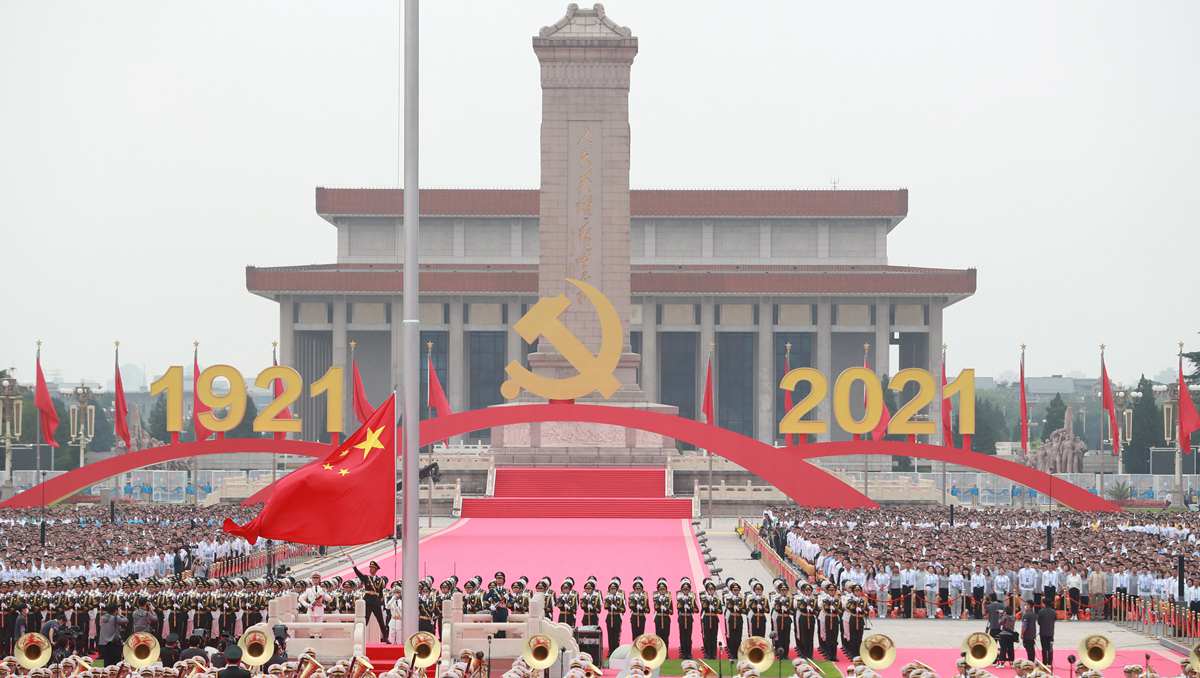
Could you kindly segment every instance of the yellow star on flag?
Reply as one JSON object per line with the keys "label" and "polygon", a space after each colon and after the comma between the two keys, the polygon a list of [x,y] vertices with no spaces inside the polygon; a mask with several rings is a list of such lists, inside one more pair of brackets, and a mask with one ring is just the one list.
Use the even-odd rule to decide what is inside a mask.
{"label": "yellow star on flag", "polygon": [[368,428],[366,436],[361,442],[352,447],[363,450],[364,461],[373,449],[384,449],[384,445],[380,441],[380,437],[385,429],[385,426],[378,429],[374,429]]}
{"label": "yellow star on flag", "polygon": [[342,468],[338,472],[340,476],[345,476],[349,474],[348,470],[344,468]]}
{"label": "yellow star on flag", "polygon": [[333,469],[332,465],[328,463],[324,464],[323,465],[323,469],[328,471]]}

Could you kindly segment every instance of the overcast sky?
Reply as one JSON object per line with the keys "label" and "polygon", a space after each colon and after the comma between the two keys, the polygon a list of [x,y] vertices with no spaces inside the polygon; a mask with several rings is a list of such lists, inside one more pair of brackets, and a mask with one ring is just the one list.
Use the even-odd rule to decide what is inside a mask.
{"label": "overcast sky", "polygon": [[[951,370],[973,365],[983,375],[1012,372],[1024,341],[1031,374],[1098,372],[1098,343],[1107,342],[1110,369],[1119,381],[1171,367],[1178,339],[1200,349],[1196,269],[1200,256],[1200,87],[1199,2],[829,2],[611,1],[607,12],[641,39],[630,91],[634,188],[829,187],[910,188],[909,217],[890,235],[890,264],[978,269],[978,293],[945,314]],[[335,260],[335,230],[314,213],[313,187],[398,185],[399,4],[351,0],[75,2],[10,0],[0,3],[0,266],[2,282],[0,361],[31,379],[35,338],[44,339],[44,363],[69,378],[109,378],[113,339],[122,339],[122,358],[154,371],[189,360],[193,338],[201,341],[202,362],[230,362],[251,374],[267,364],[278,327],[277,305],[245,291],[244,266],[325,263]],[[422,184],[427,187],[537,187],[540,91],[530,36],[565,13],[562,0],[438,1],[422,4]]]}

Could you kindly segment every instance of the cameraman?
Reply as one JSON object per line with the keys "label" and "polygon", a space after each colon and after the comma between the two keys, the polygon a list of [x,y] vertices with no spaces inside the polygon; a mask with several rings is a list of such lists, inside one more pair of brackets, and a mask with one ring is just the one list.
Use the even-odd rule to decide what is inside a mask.
{"label": "cameraman", "polygon": [[116,605],[109,604],[99,617],[98,638],[99,650],[106,666],[113,666],[122,659],[122,627],[128,623],[128,618],[119,613]]}

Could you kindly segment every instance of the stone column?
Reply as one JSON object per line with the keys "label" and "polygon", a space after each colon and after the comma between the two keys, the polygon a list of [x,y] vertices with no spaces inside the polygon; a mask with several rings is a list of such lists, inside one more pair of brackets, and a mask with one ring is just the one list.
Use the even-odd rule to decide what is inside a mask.
{"label": "stone column", "polygon": [[875,303],[875,329],[873,366],[877,375],[888,375],[890,367],[890,303],[886,301],[880,301]]}
{"label": "stone column", "polygon": [[402,298],[396,297],[390,301],[391,309],[391,319],[389,327],[390,333],[390,355],[392,384],[391,389],[397,391],[400,387],[403,369],[403,336],[402,329],[403,309]]}
{"label": "stone column", "polygon": [[941,414],[942,409],[940,405],[942,396],[941,376],[942,354],[941,349],[943,341],[943,302],[939,299],[929,301],[929,333],[928,348],[929,364],[927,369],[934,376],[935,388],[935,398],[928,410],[928,419],[934,423],[934,432],[930,437],[930,443],[935,444],[942,444]]}
{"label": "stone column", "polygon": [[652,402],[657,402],[659,393],[659,382],[657,348],[657,300],[652,298],[644,298],[642,305],[642,336],[641,359],[641,387],[646,398]]}
{"label": "stone column", "polygon": [[343,418],[343,429],[349,421],[347,415],[352,416],[351,399],[351,379],[347,371],[348,342],[347,337],[347,301],[343,298],[334,298],[333,305],[332,358],[332,367],[342,368],[343,374],[342,404]]}
{"label": "stone column", "polygon": [[[715,352],[715,305],[712,298],[706,298],[701,301],[700,334],[698,353],[696,401],[697,407],[697,420],[703,420],[702,406],[707,367],[710,354]],[[717,409],[717,415],[719,420],[719,399],[716,392],[716,377],[714,373],[714,405]]]}
{"label": "stone column", "polygon": [[516,361],[521,364],[522,358],[522,339],[511,327],[521,318],[521,303],[518,301],[508,301],[506,305],[507,324],[506,329],[507,333],[506,338],[506,362]]}
{"label": "stone column", "polygon": [[[830,382],[832,391],[832,383],[836,376],[832,374],[832,302],[824,299],[817,303],[816,367]],[[832,420],[832,412],[829,398],[825,398],[818,404],[817,411],[820,420],[827,422],[829,428],[826,433],[817,436],[818,442],[825,442],[831,440],[831,432],[835,424]]]}
{"label": "stone column", "polygon": [[469,358],[466,353],[466,346],[463,317],[464,304],[461,298],[450,301],[450,315],[447,358],[449,375],[447,389],[447,396],[454,411],[465,411],[465,392],[466,386],[469,382],[469,376],[465,374],[469,366]]}
{"label": "stone column", "polygon": [[294,306],[294,301],[291,297],[281,296],[279,300],[279,361],[280,365],[295,366]]}
{"label": "stone column", "polygon": [[777,385],[777,380],[774,374],[773,327],[773,304],[766,301],[759,301],[758,306],[758,325],[756,355],[756,379],[755,398],[757,406],[755,424],[756,437],[762,442],[769,444],[774,442],[777,427],[774,416],[774,391]]}

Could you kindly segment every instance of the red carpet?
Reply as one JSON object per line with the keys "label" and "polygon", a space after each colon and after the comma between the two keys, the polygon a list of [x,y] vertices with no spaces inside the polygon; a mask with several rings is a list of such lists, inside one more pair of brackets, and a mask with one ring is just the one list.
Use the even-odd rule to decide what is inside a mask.
{"label": "red carpet", "polygon": [[507,467],[496,469],[493,497],[463,499],[461,517],[546,518],[690,518],[692,513],[691,500],[665,497],[665,469],[648,468],[589,468]]}
{"label": "red carpet", "polygon": [[[886,678],[899,677],[901,668],[906,664],[914,660],[922,661],[943,676],[952,676],[956,674],[955,664],[962,652],[958,649],[903,648],[898,650],[896,661],[887,669],[880,673]],[[1139,650],[1118,650],[1113,664],[1103,672],[1107,676],[1120,676],[1123,666],[1131,664],[1144,665],[1147,651]],[[1150,664],[1161,676],[1173,676],[1179,673],[1178,657],[1173,659],[1171,653],[1164,649],[1150,652]],[[1068,676],[1070,666],[1067,661],[1068,655],[1077,655],[1077,648],[1055,648],[1055,663],[1053,667],[1056,676]],[[1008,678],[1016,674],[1011,668],[998,668],[993,666],[986,670],[1002,678]],[[839,655],[838,667],[843,670],[851,663]],[[1016,653],[1018,659],[1026,657],[1023,647],[1018,646]],[[1040,659],[1040,647],[1037,658]],[[917,624],[926,622],[911,622]]]}
{"label": "red carpet", "polygon": [[[438,583],[452,574],[457,574],[461,582],[478,574],[486,583],[498,569],[504,571],[509,582],[522,575],[529,577],[531,586],[542,576],[551,576],[556,593],[564,577],[573,576],[579,591],[588,575],[596,575],[602,593],[612,575],[621,577],[623,588],[628,592],[636,575],[643,576],[648,591],[652,591],[658,576],[666,577],[671,591],[677,591],[680,577],[689,576],[697,586],[708,573],[688,519],[638,519],[612,520],[593,518],[566,519],[465,518],[421,541],[421,575],[431,574]],[[374,556],[381,566],[381,573],[395,580],[401,567],[387,548]],[[698,621],[693,632],[695,653],[699,655],[700,641]],[[627,619],[622,629],[622,642],[632,641]],[[671,646],[678,647],[678,635],[672,619]],[[348,565],[343,569],[327,572],[326,576],[350,574]]]}

